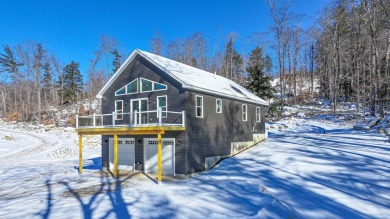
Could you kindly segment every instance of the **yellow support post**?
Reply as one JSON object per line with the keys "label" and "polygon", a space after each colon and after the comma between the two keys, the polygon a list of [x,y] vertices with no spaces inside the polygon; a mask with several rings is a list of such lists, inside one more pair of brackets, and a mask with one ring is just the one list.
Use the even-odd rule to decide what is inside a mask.
{"label": "yellow support post", "polygon": [[161,134],[158,134],[158,184],[161,184],[162,180],[162,143]]}
{"label": "yellow support post", "polygon": [[82,135],[79,135],[79,174],[82,174],[82,163],[83,165],[82,158]]}
{"label": "yellow support post", "polygon": [[115,133],[114,138],[114,176],[117,177],[118,175],[118,137]]}

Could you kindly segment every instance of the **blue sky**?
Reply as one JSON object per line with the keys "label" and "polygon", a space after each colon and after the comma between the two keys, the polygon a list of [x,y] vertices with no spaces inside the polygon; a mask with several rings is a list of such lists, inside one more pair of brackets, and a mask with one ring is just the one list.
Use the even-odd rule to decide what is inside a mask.
{"label": "blue sky", "polygon": [[[215,1],[209,0],[187,1],[174,1],[170,0],[160,1],[155,0],[145,1],[121,1],[83,0],[75,1],[71,0],[65,1],[17,1],[0,0],[0,44],[14,45],[24,40],[34,40],[42,43],[59,57],[62,62],[67,63],[73,59],[81,63],[81,72],[85,71],[88,65],[88,59],[93,58],[93,51],[97,50],[99,44],[98,40],[101,35],[105,34],[117,38],[120,44],[129,52],[136,48],[149,51],[150,47],[150,40],[157,30],[165,41],[169,41],[178,37],[187,37],[196,32],[201,31],[213,41],[218,36],[225,35],[232,31],[238,33],[242,39],[254,32],[260,32],[267,31],[271,22],[266,0]],[[296,0],[294,7],[294,12],[309,16],[301,22],[306,25],[326,3],[326,0]]]}

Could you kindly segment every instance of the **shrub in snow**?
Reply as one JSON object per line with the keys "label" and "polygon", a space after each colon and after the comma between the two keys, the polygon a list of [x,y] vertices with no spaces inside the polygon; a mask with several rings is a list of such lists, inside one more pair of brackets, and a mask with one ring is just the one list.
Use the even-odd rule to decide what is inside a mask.
{"label": "shrub in snow", "polygon": [[364,130],[366,131],[370,130],[370,127],[365,125],[361,123],[356,123],[353,127],[354,130]]}
{"label": "shrub in snow", "polygon": [[380,120],[380,118],[376,117],[375,117],[366,125],[369,126],[371,128],[378,124],[378,123]]}
{"label": "shrub in snow", "polygon": [[7,140],[14,140],[14,137],[9,135],[5,135],[2,139]]}
{"label": "shrub in snow", "polygon": [[390,128],[386,128],[388,129],[385,129],[385,133],[383,133],[390,137]]}

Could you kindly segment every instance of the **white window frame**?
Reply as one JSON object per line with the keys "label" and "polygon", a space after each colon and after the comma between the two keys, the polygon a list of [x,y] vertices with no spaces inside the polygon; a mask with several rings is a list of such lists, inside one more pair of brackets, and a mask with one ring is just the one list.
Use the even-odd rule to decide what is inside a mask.
{"label": "white window frame", "polygon": [[[115,92],[115,96],[121,96],[125,95],[134,94],[138,93],[138,84],[139,86],[138,78],[135,79],[129,83],[122,87],[116,91]],[[136,92],[128,93],[127,91],[127,87],[129,84],[134,82],[135,80],[136,82],[137,90]],[[116,94],[116,92],[124,88],[125,88],[125,93],[123,94]]]}
{"label": "white window frame", "polygon": [[[145,78],[140,77],[139,79],[140,83],[139,90],[140,92],[138,93],[142,93],[155,92],[167,90],[168,86],[165,84],[160,83],[156,82],[153,81]],[[148,81],[150,81],[152,84],[152,90],[150,91],[142,91],[142,79]],[[157,90],[154,89],[154,84],[160,84],[165,86],[166,87],[165,89]]]}
{"label": "white window frame", "polygon": [[261,122],[261,108],[260,107],[256,107],[256,122]]}
{"label": "white window frame", "polygon": [[[222,110],[223,106],[222,108],[223,104],[222,106],[223,103],[221,99],[216,99],[216,113],[221,113],[224,111]],[[218,101],[220,101],[221,105],[220,106],[220,111],[218,111]]]}
{"label": "white window frame", "polygon": [[[161,96],[157,96],[157,102],[156,100],[157,104],[157,109],[158,111],[159,105],[159,97],[165,97],[166,105],[166,110],[167,112],[168,110],[168,104],[167,95],[159,95]],[[165,116],[164,117],[164,113],[162,113],[162,117],[160,118],[167,118],[167,114],[168,114],[166,111]],[[158,113],[157,111],[157,119],[158,117],[159,119]]]}
{"label": "white window frame", "polygon": [[[248,113],[248,108],[246,104],[242,104],[242,121],[247,121]],[[244,105],[245,107],[245,112],[244,109]]]}
{"label": "white window frame", "polygon": [[[124,111],[123,104],[123,100],[116,100],[115,103],[115,120],[119,120],[123,120],[123,115]],[[122,111],[121,113],[123,114],[119,115],[122,117],[119,119],[117,112],[118,114],[117,106],[117,102],[121,102],[122,107]]]}
{"label": "white window frame", "polygon": [[[204,113],[203,110],[204,107],[203,96],[197,95],[195,95],[195,114],[197,118],[203,118]],[[198,106],[197,103],[197,98],[200,97],[201,99],[201,106]],[[201,107],[201,115],[199,116],[197,115],[197,111],[198,107]]]}

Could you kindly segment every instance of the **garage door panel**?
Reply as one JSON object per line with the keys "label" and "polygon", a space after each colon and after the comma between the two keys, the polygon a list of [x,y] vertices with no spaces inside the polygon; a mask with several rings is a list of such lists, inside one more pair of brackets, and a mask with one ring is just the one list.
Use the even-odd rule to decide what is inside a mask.
{"label": "garage door panel", "polygon": [[[135,145],[134,138],[118,138],[118,170],[121,170],[134,171],[135,161]],[[110,169],[114,169],[113,159],[114,161],[114,153],[113,140],[111,137],[109,140],[109,153]]]}
{"label": "garage door panel", "polygon": [[[162,142],[162,170],[163,174],[167,174],[172,175],[174,174],[174,139],[164,139],[163,137]],[[146,172],[155,173],[158,171],[158,165],[157,144],[157,139],[145,139],[145,146],[144,144],[145,150],[145,163],[146,167],[145,170]]]}

